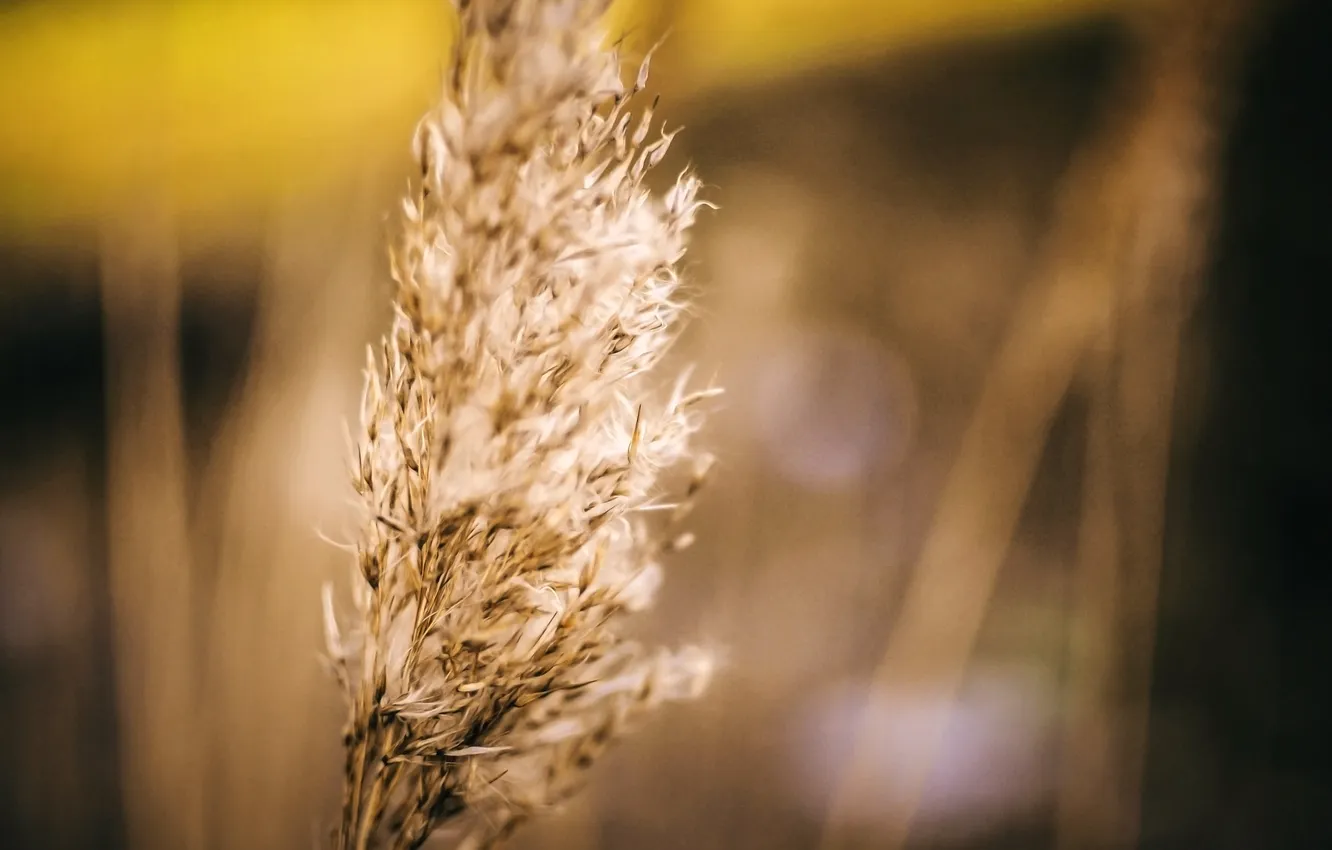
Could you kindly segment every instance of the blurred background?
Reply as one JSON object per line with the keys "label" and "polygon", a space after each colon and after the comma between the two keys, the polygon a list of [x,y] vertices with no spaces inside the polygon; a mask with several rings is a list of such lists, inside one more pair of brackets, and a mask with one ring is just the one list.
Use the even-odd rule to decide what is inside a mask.
{"label": "blurred background", "polygon": [[[695,318],[677,354],[729,389],[702,440],[722,459],[694,519],[699,544],[678,559],[644,634],[667,643],[701,640],[721,648],[726,665],[705,701],[664,711],[601,765],[587,794],[519,839],[520,848],[1308,848],[1332,846],[1329,485],[1326,278],[1332,267],[1327,213],[1331,10],[1316,0],[632,0],[613,10],[633,56],[670,31],[654,68],[669,124],[685,124],[671,162],[696,164],[721,210],[700,223],[688,268]],[[363,346],[389,319],[384,239],[407,174],[410,127],[431,99],[447,48],[449,20],[442,0],[182,0],[0,0],[0,653],[0,845],[23,848],[285,848],[317,845],[337,803],[341,698],[320,667],[319,585],[345,575],[344,555],[325,542],[348,522],[342,424],[355,410]]]}

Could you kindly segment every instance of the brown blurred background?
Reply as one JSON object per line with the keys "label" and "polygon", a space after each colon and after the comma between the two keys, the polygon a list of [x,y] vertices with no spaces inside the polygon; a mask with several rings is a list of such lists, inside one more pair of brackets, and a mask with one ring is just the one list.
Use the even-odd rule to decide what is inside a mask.
{"label": "brown blurred background", "polygon": [[[686,125],[673,161],[696,163],[722,210],[701,222],[689,266],[695,317],[678,355],[729,388],[703,439],[722,461],[694,520],[699,544],[675,562],[647,635],[717,645],[726,663],[705,701],[664,711],[604,763],[585,796],[517,841],[527,848],[1295,848],[1332,846],[1329,658],[1329,395],[1323,283],[1332,266],[1327,220],[1331,11],[1322,2],[951,2],[695,0],[619,8],[636,51],[673,26],[657,69],[669,123]],[[342,424],[355,405],[363,346],[387,321],[386,220],[405,175],[407,130],[426,103],[446,34],[434,3],[180,3],[0,2],[0,449],[0,846],[26,848],[315,846],[338,795],[340,696],[319,667],[319,585],[344,578],[344,556],[327,542],[347,522]]]}

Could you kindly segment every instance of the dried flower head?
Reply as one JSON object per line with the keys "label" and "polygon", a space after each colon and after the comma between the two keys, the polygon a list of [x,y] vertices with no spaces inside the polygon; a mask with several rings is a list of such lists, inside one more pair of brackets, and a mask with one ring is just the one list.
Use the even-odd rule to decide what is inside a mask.
{"label": "dried flower head", "polygon": [[[480,846],[495,841],[525,817],[570,793],[584,771],[635,715],[663,700],[695,697],[711,669],[706,653],[652,651],[622,635],[621,620],[652,601],[661,556],[685,539],[648,521],[655,510],[679,520],[707,464],[688,451],[698,403],[713,391],[687,392],[684,381],[657,399],[645,378],[672,341],[680,314],[677,269],[697,209],[699,182],[686,172],[662,198],[651,195],[642,181],[666,153],[672,134],[653,132],[651,107],[634,116],[628,103],[645,84],[647,65],[627,87],[599,24],[605,0],[457,0],[460,26],[444,99],[421,123],[414,144],[422,177],[404,206],[402,234],[391,255],[396,291],[393,329],[370,359],[352,480],[364,507],[352,628],[340,630],[327,597],[328,655],[349,699],[345,796],[338,847],[417,847],[446,822]],[[692,458],[697,473],[679,505],[660,502],[658,473]]]}

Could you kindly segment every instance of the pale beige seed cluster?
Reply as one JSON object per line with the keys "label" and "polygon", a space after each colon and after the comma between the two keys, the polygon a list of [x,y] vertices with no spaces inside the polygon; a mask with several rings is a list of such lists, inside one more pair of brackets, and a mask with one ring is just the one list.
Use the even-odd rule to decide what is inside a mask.
{"label": "pale beige seed cluster", "polygon": [[[674,337],[680,315],[677,270],[699,202],[697,179],[685,173],[663,197],[648,192],[643,178],[665,155],[671,136],[654,130],[650,109],[632,115],[628,102],[644,85],[646,65],[629,87],[598,23],[606,3],[586,0],[459,0],[459,41],[442,102],[422,122],[414,145],[423,176],[404,205],[402,234],[392,253],[396,320],[379,350],[371,352],[352,479],[364,506],[353,616],[339,626],[328,598],[328,652],[349,699],[345,796],[338,847],[417,847],[443,825],[474,846],[485,846],[574,789],[583,772],[636,714],[662,701],[693,697],[705,683],[711,664],[705,652],[650,650],[622,635],[622,620],[651,602],[662,556],[682,541],[675,526],[707,463],[688,449],[699,401],[711,395],[649,375]],[[676,503],[657,491],[659,473],[684,461],[696,464],[691,485]]]}

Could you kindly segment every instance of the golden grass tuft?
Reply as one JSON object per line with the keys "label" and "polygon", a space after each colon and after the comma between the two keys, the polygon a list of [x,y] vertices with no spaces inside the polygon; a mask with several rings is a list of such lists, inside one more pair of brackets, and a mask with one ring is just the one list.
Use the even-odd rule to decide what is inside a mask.
{"label": "golden grass tuft", "polygon": [[[647,62],[627,87],[600,25],[605,3],[569,0],[458,0],[459,33],[442,100],[421,122],[413,145],[422,176],[404,203],[401,232],[391,253],[395,317],[390,333],[369,356],[360,433],[353,442],[352,480],[361,505],[353,617],[341,621],[327,595],[328,656],[348,699],[345,790],[338,847],[418,847],[445,824],[468,846],[492,845],[528,817],[569,795],[592,763],[635,716],[663,701],[697,696],[712,666],[700,649],[664,652],[626,638],[621,623],[651,602],[663,555],[688,541],[675,528],[709,464],[689,449],[700,403],[715,391],[689,391],[683,378],[663,397],[647,379],[678,331],[678,268],[700,201],[698,179],[685,172],[663,197],[648,192],[643,179],[664,157],[673,134],[654,130],[651,107],[635,115],[629,105],[646,82]],[[692,459],[696,470],[684,498],[673,502],[658,493],[658,473]],[[658,511],[670,518],[666,528],[648,522]]]}

